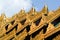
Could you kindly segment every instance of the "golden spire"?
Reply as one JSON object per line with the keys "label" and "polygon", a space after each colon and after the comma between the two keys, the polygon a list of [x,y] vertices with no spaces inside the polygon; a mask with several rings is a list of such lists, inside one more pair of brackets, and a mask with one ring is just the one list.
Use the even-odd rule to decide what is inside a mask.
{"label": "golden spire", "polygon": [[23,14],[25,13],[24,7],[23,9],[21,9],[20,13]]}
{"label": "golden spire", "polygon": [[45,15],[46,14],[48,13],[48,9],[47,5],[45,5],[42,10],[41,13],[42,11]]}
{"label": "golden spire", "polygon": [[0,17],[0,21],[4,21],[2,20],[6,19],[6,17],[4,13],[2,13]]}
{"label": "golden spire", "polygon": [[31,10],[33,12],[35,12],[35,8],[33,6]]}
{"label": "golden spire", "polygon": [[31,12],[35,13],[36,11],[32,3],[32,7]]}
{"label": "golden spire", "polygon": [[29,13],[30,14],[35,14],[36,12],[35,8],[33,6]]}
{"label": "golden spire", "polygon": [[3,14],[2,12],[1,17],[6,17],[4,12]]}

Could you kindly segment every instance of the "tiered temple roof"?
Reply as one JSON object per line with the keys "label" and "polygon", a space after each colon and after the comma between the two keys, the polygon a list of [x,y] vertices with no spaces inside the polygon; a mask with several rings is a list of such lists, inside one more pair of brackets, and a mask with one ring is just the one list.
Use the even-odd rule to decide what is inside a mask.
{"label": "tiered temple roof", "polygon": [[16,14],[13,16],[9,18],[6,17],[5,14],[2,14],[0,17],[0,40],[60,40],[60,8],[56,9],[58,10],[52,11],[48,11],[48,10],[47,6],[43,6],[45,7],[39,12],[38,12],[33,8],[28,12],[24,12],[26,11],[22,9],[19,13],[18,11],[18,14]]}

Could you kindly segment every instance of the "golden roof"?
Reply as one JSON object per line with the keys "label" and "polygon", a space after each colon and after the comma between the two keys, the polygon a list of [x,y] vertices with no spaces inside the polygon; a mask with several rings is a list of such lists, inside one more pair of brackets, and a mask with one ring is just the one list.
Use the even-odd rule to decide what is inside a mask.
{"label": "golden roof", "polygon": [[[16,14],[10,18],[6,18],[5,15],[6,14],[2,14],[0,17],[0,40],[13,40],[11,39],[16,40],[29,40],[30,37],[30,40],[43,40],[51,38],[52,35],[56,34],[56,37],[52,38],[54,40],[60,40],[59,37],[60,39],[60,32],[59,34],[60,30],[60,8],[56,9],[58,10],[52,11],[48,11],[48,6],[47,8],[46,4],[40,12],[37,12],[33,7],[29,12],[25,12],[25,10],[23,9],[19,12],[17,13],[19,14]],[[5,19],[4,20],[4,18],[5,18]],[[57,36],[57,34],[58,34],[58,35]]]}

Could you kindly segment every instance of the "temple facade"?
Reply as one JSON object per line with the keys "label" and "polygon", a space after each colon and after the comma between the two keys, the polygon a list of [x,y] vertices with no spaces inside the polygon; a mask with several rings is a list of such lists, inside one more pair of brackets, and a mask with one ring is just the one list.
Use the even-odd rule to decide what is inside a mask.
{"label": "temple facade", "polygon": [[19,14],[16,14],[9,18],[4,15],[6,14],[2,14],[0,17],[0,40],[60,40],[60,8],[56,9],[58,10],[50,11],[48,10],[47,6],[44,6],[42,10],[38,12],[33,8],[28,12],[24,12],[26,11],[23,9],[19,12],[17,13]]}

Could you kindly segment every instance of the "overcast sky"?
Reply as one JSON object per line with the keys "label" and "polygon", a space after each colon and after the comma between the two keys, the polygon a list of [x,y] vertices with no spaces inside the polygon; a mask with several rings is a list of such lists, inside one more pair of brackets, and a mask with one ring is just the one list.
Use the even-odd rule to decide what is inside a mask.
{"label": "overcast sky", "polygon": [[24,8],[24,10],[28,11],[33,7],[38,11],[39,11],[44,7],[42,6],[47,5],[50,11],[51,10],[56,10],[60,5],[60,0],[0,0],[0,14],[3,13],[7,14],[5,15],[9,17],[10,17],[18,12],[22,9]]}

